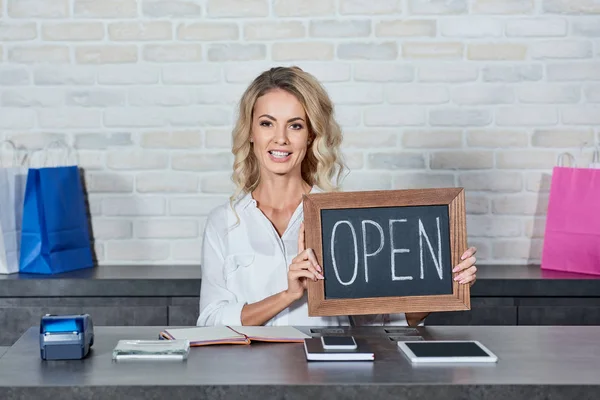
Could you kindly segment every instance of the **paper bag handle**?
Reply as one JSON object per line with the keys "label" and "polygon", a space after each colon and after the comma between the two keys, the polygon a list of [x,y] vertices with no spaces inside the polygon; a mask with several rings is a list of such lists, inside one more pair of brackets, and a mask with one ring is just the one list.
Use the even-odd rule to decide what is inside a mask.
{"label": "paper bag handle", "polygon": [[[18,153],[18,148],[14,143],[14,142],[8,139],[5,140],[1,142],[0,143],[0,156],[1,154],[1,150],[4,146],[8,144],[11,148],[13,153],[12,166],[15,167],[19,166],[20,167],[25,165],[25,160],[27,160],[27,156],[26,154],[24,158],[23,156],[23,160],[20,164],[19,161],[18,156],[17,151]],[[2,157],[0,157],[0,167],[5,167],[2,161]]]}
{"label": "paper bag handle", "polygon": [[[42,149],[40,150],[43,154],[43,160],[41,166],[44,167],[54,167],[70,165],[78,165],[78,156],[76,151],[72,147],[68,145],[62,140],[56,140],[51,142]],[[64,156],[61,161],[54,160],[54,163],[48,163],[48,154],[50,150],[55,147],[66,149]]]}
{"label": "paper bag handle", "polygon": [[570,153],[567,152],[559,154],[557,162],[557,164],[559,167],[563,167],[563,159],[565,156],[569,156],[568,157],[571,162],[570,164],[572,167],[576,167],[577,165],[574,156]]}

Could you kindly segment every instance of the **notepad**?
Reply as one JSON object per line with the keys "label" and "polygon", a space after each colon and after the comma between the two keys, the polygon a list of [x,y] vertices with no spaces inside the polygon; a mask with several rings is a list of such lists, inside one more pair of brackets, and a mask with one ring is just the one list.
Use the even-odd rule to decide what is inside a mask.
{"label": "notepad", "polygon": [[160,333],[161,337],[168,340],[183,339],[189,340],[191,346],[215,345],[220,344],[236,344],[249,345],[252,341],[271,342],[278,342],[287,343],[291,342],[302,343],[305,339],[310,337],[297,329],[289,326],[217,326],[213,327],[200,327],[186,328],[166,329]]}

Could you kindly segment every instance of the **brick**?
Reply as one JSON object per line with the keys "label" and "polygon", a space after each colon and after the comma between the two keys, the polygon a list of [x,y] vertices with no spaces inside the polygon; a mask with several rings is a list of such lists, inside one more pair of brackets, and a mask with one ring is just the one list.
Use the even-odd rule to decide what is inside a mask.
{"label": "brick", "polygon": [[402,136],[402,148],[457,148],[462,146],[462,131],[448,130],[429,130],[425,131],[421,130],[406,130]]}
{"label": "brick", "polygon": [[87,197],[87,205],[89,214],[94,218],[91,219],[93,219],[97,216],[99,216],[103,213],[101,212],[102,208],[102,198],[94,195],[95,194],[89,194]]}
{"label": "brick", "polygon": [[492,116],[490,110],[482,109],[472,109],[450,108],[443,108],[441,109],[432,109],[429,113],[429,121],[431,126],[484,126],[489,125],[492,121]]}
{"label": "brick", "polygon": [[600,14],[600,4],[595,0],[543,0],[543,11],[546,13],[575,14]]}
{"label": "brick", "polygon": [[231,148],[232,142],[231,131],[227,130],[228,131],[211,129],[205,132],[205,148]]}
{"label": "brick", "polygon": [[383,102],[383,86],[375,84],[356,83],[354,84],[347,84],[341,85],[337,84],[328,86],[327,90],[334,104],[375,104]]}
{"label": "brick", "polygon": [[75,49],[75,55],[77,63],[86,64],[111,64],[134,63],[138,61],[138,51],[136,45],[96,45],[94,46],[83,46]]}
{"label": "brick", "polygon": [[143,16],[148,17],[162,18],[169,17],[177,18],[194,17],[198,17],[202,16],[202,8],[200,4],[194,0],[186,1],[158,0],[143,0],[142,5],[142,12]]}
{"label": "brick", "polygon": [[557,103],[578,103],[580,98],[580,89],[578,86],[570,85],[560,85],[544,84],[542,85],[532,84],[517,87],[517,95],[520,102],[525,103],[544,103],[548,104]]}
{"label": "brick", "polygon": [[0,23],[0,41],[4,42],[9,41],[18,41],[31,40],[37,38],[37,28],[35,23]]}
{"label": "brick", "polygon": [[531,14],[534,10],[534,0],[474,0],[474,4],[472,6],[472,13],[479,14],[495,14],[499,15],[508,14]]}
{"label": "brick", "polygon": [[269,40],[294,39],[301,38],[306,36],[306,30],[304,24],[299,21],[271,22],[266,21],[262,21],[258,22],[249,22],[244,25],[244,36],[246,40]]}
{"label": "brick", "polygon": [[102,23],[93,22],[77,23],[66,23],[62,23],[42,24],[42,39],[49,41],[77,41],[100,40],[104,38],[104,27]]}
{"label": "brick", "polygon": [[469,44],[467,50],[467,58],[471,60],[525,60],[527,53],[527,47],[525,44],[509,43],[484,43],[480,44]]}
{"label": "brick", "polygon": [[158,67],[133,65],[107,65],[99,68],[98,71],[98,84],[115,85],[153,84],[158,83],[160,70]]}
{"label": "brick", "polygon": [[86,187],[89,193],[133,193],[134,181],[133,176],[120,174],[110,173],[98,172],[96,173],[92,173],[86,174]]}
{"label": "brick", "polygon": [[69,48],[65,46],[43,45],[45,46],[16,46],[8,49],[8,60],[12,62],[32,64],[37,63],[49,63],[56,64],[69,63],[70,61]]}
{"label": "brick", "polygon": [[315,18],[313,17],[332,15],[335,13],[335,0],[305,0],[301,2],[293,0],[275,0],[273,7],[273,12],[275,16],[282,17],[302,17],[300,16]]}
{"label": "brick", "polygon": [[79,167],[86,171],[95,170],[104,170],[105,164],[105,156],[104,151],[96,151],[84,150],[78,149],[77,154],[78,163]]}
{"label": "brick", "polygon": [[228,202],[228,197],[224,195],[222,196],[202,196],[184,197],[171,197],[169,201],[169,214],[175,216],[207,216],[213,209],[222,205]]}
{"label": "brick", "polygon": [[201,23],[182,23],[177,28],[177,36],[178,40],[208,40],[212,41],[227,40],[236,40],[239,36],[239,29],[236,23],[223,23],[203,22]]}
{"label": "brick", "polygon": [[192,171],[229,171],[232,169],[233,159],[233,155],[228,152],[226,153],[204,153],[200,154],[196,153],[185,153],[173,154],[171,164],[173,170]]}
{"label": "brick", "polygon": [[527,147],[529,142],[528,135],[526,131],[499,130],[476,130],[468,131],[466,135],[468,147],[477,147],[496,148],[500,147],[504,148],[508,148],[512,147],[517,148]]}
{"label": "brick", "polygon": [[420,81],[427,82],[444,82],[455,83],[475,81],[479,75],[479,70],[477,66],[464,63],[445,63],[441,65],[438,63],[434,63],[430,64],[419,66],[418,78]]}
{"label": "brick", "polygon": [[467,225],[469,228],[469,235],[476,237],[490,237],[494,238],[499,237],[518,237],[521,233],[521,219],[508,217],[499,218],[494,216],[480,215],[467,215]]}
{"label": "brick", "polygon": [[426,120],[425,111],[422,107],[398,106],[376,106],[364,109],[364,122],[365,126],[407,126],[424,125]]}
{"label": "brick", "polygon": [[477,85],[454,87],[451,92],[453,102],[459,105],[497,104],[515,103],[515,96],[512,88],[504,86]]}
{"label": "brick", "polygon": [[343,43],[338,45],[337,52],[338,59],[357,60],[367,60],[371,61],[382,60],[394,60],[398,58],[398,49],[397,44],[393,42],[375,43],[365,43],[352,42],[348,43]]}
{"label": "brick", "polygon": [[40,88],[22,88],[18,89],[5,90],[0,93],[1,104],[5,107],[58,107],[64,105],[64,100],[56,89]]}
{"label": "brick", "polygon": [[152,240],[124,240],[122,241],[110,241],[106,243],[106,259],[122,262],[125,261],[138,261],[142,262],[157,261],[164,261],[168,259],[170,254],[170,250],[169,243]]}
{"label": "brick", "polygon": [[134,18],[138,16],[138,8],[136,0],[105,0],[101,1],[93,0],[74,0],[74,16],[77,18]]}
{"label": "brick", "polygon": [[366,2],[362,0],[341,0],[339,7],[340,14],[345,15],[389,15],[402,12],[402,0],[379,0],[375,2]]}
{"label": "brick", "polygon": [[443,59],[462,58],[463,52],[463,47],[462,43],[408,43],[404,42],[402,45],[402,58],[438,58]]}
{"label": "brick", "polygon": [[144,46],[142,51],[144,60],[154,62],[163,62],[167,63],[172,62],[187,62],[202,61],[202,46],[197,44],[173,44],[169,45],[165,44],[166,45],[148,45]]}
{"label": "brick", "polygon": [[74,136],[74,146],[78,149],[90,149],[103,150],[115,146],[129,146],[133,145],[131,137],[131,133],[79,133]]}
{"label": "brick", "polygon": [[389,173],[380,171],[374,172],[352,171],[347,175],[342,184],[343,191],[353,191],[376,190],[388,190],[392,188],[392,179]]}
{"label": "brick", "polygon": [[562,121],[564,124],[583,125],[595,125],[600,124],[600,105],[578,105],[576,106],[572,106],[564,107],[561,112],[562,116]]}
{"label": "brick", "polygon": [[69,16],[69,0],[44,0],[40,1],[36,0],[6,0],[7,14],[10,18],[64,18]]}
{"label": "brick", "polygon": [[0,129],[26,129],[34,127],[35,116],[35,112],[31,109],[13,108],[2,107],[0,110]]}
{"label": "brick", "polygon": [[[179,240],[175,242],[171,243],[172,259],[178,261],[185,262],[186,264],[191,262],[200,265],[201,261],[202,253],[202,240]],[[201,231],[205,230],[202,227]]]}
{"label": "brick", "polygon": [[363,63],[358,63],[354,65],[354,81],[361,81],[384,82],[396,81],[394,82],[410,82],[414,80],[415,73],[413,65],[399,65],[395,63],[391,64],[387,63],[365,62]]}
{"label": "brick", "polygon": [[129,105],[137,107],[150,106],[182,106],[194,104],[196,97],[193,89],[185,87],[143,87],[139,88],[133,88],[128,93],[128,99]]}
{"label": "brick", "polygon": [[418,15],[423,14],[428,15],[445,14],[447,15],[468,13],[468,5],[466,0],[430,0],[426,1],[420,0],[408,0],[410,14]]}
{"label": "brick", "polygon": [[107,154],[107,158],[106,162],[108,168],[118,170],[140,170],[163,169],[167,168],[169,159],[168,154],[164,152],[156,151],[126,150],[110,150]]}
{"label": "brick", "polygon": [[441,35],[447,37],[472,38],[495,37],[502,37],[504,33],[504,25],[503,21],[495,18],[475,17],[461,18],[446,19],[441,21]]}
{"label": "brick", "polygon": [[517,170],[524,169],[551,169],[556,164],[557,156],[557,151],[539,150],[531,151],[513,149],[509,151],[496,151],[496,167],[503,169],[513,169]]}
{"label": "brick", "polygon": [[351,65],[347,63],[327,62],[314,62],[309,61],[296,63],[298,65],[305,71],[312,74],[322,83],[335,82],[340,82],[349,81],[351,78]]}
{"label": "brick", "polygon": [[102,199],[102,214],[106,216],[117,216],[121,217],[130,216],[159,216],[165,214],[165,201],[163,198],[153,197],[142,197],[121,196],[117,197],[106,197]]}
{"label": "brick", "polygon": [[207,9],[208,16],[213,18],[230,17],[240,17],[244,18],[259,17],[266,17],[269,13],[269,6],[267,0],[208,0]]}
{"label": "brick", "polygon": [[565,63],[547,64],[547,77],[548,81],[571,81],[600,80],[600,62],[576,62],[578,63],[569,62]]}
{"label": "brick", "polygon": [[542,248],[539,241],[534,241],[524,238],[519,238],[517,239],[493,241],[492,246],[492,255],[495,259],[508,260],[518,260],[523,262],[530,263],[534,260],[539,260],[541,257],[541,250]]}
{"label": "brick", "polygon": [[420,169],[425,168],[425,160],[422,154],[405,152],[377,152],[368,154],[367,159],[367,169],[373,169],[394,170],[401,169]]}
{"label": "brick", "polygon": [[227,173],[221,172],[222,173],[211,174],[203,177],[201,181],[201,190],[203,193],[218,194],[226,194],[230,195],[235,191],[235,186],[231,179],[231,173]]}
{"label": "brick", "polygon": [[172,38],[172,27],[170,22],[166,21],[153,21],[149,22],[116,22],[108,25],[108,32],[110,40],[115,41],[153,41],[168,40]]}
{"label": "brick", "polygon": [[475,195],[468,192],[465,199],[465,206],[467,214],[474,215],[484,214],[488,214],[490,209],[490,201],[488,195],[482,196]]}
{"label": "brick", "polygon": [[225,81],[231,83],[242,83],[246,85],[249,85],[251,81],[255,79],[259,74],[271,68],[273,64],[262,61],[258,62],[235,63],[224,65]]}
{"label": "brick", "polygon": [[454,187],[454,175],[450,173],[446,174],[426,172],[409,172],[405,173],[403,172],[394,175],[392,189],[397,189],[401,190],[410,189],[435,188]]}
{"label": "brick", "polygon": [[52,109],[38,109],[38,123],[40,127],[45,128],[98,128],[102,127],[102,111],[97,109],[90,109],[71,107],[66,108]]}
{"label": "brick", "polygon": [[246,86],[227,84],[229,85],[207,85],[199,87],[196,91],[196,102],[199,104],[227,104],[236,107],[240,100],[246,87]]}
{"label": "brick", "polygon": [[162,81],[166,84],[200,84],[215,83],[221,81],[221,70],[219,66],[215,65],[189,65],[185,64],[183,65],[172,65],[164,66],[162,70]]}
{"label": "brick", "polygon": [[587,102],[592,103],[600,103],[600,84],[595,84],[591,85],[588,85],[584,87],[585,98]]}
{"label": "brick", "polygon": [[335,108],[335,112],[337,121],[343,128],[351,127],[355,127],[361,124],[362,117],[363,107],[359,106],[348,106],[340,105]]}
{"label": "brick", "polygon": [[536,106],[516,106],[512,107],[500,107],[496,109],[496,115],[495,119],[498,126],[529,126],[554,125],[558,123],[558,113],[556,107]]}
{"label": "brick", "polygon": [[548,193],[550,191],[551,179],[551,174],[547,172],[531,172],[526,174],[526,190],[537,193],[540,192]]}
{"label": "brick", "polygon": [[571,21],[571,31],[572,35],[576,36],[589,37],[600,37],[600,25],[596,17],[590,17],[586,19],[584,18],[578,18]]}
{"label": "brick", "polygon": [[436,86],[416,84],[401,85],[395,84],[386,85],[386,99],[391,104],[440,104],[447,103],[450,99],[447,88],[443,86]]}
{"label": "brick", "polygon": [[360,151],[349,151],[343,148],[343,155],[345,163],[347,168],[351,170],[358,170],[364,168],[364,152]]}
{"label": "brick", "polygon": [[31,81],[29,70],[24,68],[18,67],[9,66],[0,67],[0,86],[10,86],[29,85]]}
{"label": "brick", "polygon": [[532,136],[532,145],[539,147],[555,147],[559,148],[570,147],[580,147],[585,143],[594,143],[594,132],[590,130],[554,129],[556,130],[536,130]]}
{"label": "brick", "polygon": [[262,44],[212,44],[208,50],[208,60],[211,61],[221,62],[230,61],[243,61],[262,60],[266,58],[266,45]]}
{"label": "brick", "polygon": [[543,76],[543,69],[541,65],[534,64],[530,65],[499,66],[487,66],[482,69],[482,79],[486,82],[504,82],[508,83],[526,81],[540,81]]}
{"label": "brick", "polygon": [[591,58],[593,55],[592,43],[586,41],[564,40],[553,40],[533,43],[531,49],[531,56],[535,59],[566,59]]}
{"label": "brick", "polygon": [[[65,134],[50,133],[44,132],[26,132],[28,133],[23,133],[7,135],[6,139],[11,140],[16,146],[25,148],[29,151],[43,149],[51,143],[59,140],[67,143],[68,140]],[[35,154],[30,153],[30,161],[34,156],[36,160],[41,162],[42,153],[40,152]],[[32,116],[33,110],[27,110],[29,114],[30,111]]]}
{"label": "brick", "polygon": [[160,132],[146,132],[142,134],[140,144],[142,148],[176,149],[182,149],[199,148],[201,145],[201,136],[200,132],[192,131],[184,131],[164,132],[158,131]]}
{"label": "brick", "polygon": [[524,194],[516,194],[492,199],[492,213],[500,215],[545,215],[547,211],[547,195],[542,195],[526,193]]}
{"label": "brick", "polygon": [[543,238],[545,234],[546,217],[531,218],[533,219],[527,218],[524,222],[524,236],[531,238]]}
{"label": "brick", "polygon": [[203,105],[198,107],[176,107],[169,109],[167,113],[165,113],[165,119],[170,125],[175,127],[184,126],[198,127],[199,126],[219,126],[230,125],[233,119],[231,109],[218,106]]}
{"label": "brick", "polygon": [[107,219],[96,218],[92,219],[93,235],[96,240],[124,239],[128,239],[132,237],[132,225],[131,221],[119,219]]}
{"label": "brick", "polygon": [[483,191],[508,193],[521,191],[523,187],[523,180],[521,172],[493,171],[486,171],[484,172],[465,172],[460,174],[458,182],[458,185],[463,187],[467,190],[472,191]]}
{"label": "brick", "polygon": [[71,106],[94,107],[119,106],[125,106],[125,92],[110,90],[105,90],[99,89],[97,90],[74,90],[67,92],[65,97],[66,99],[65,104]]}
{"label": "brick", "polygon": [[490,151],[471,150],[473,151],[443,151],[431,153],[430,168],[433,169],[488,169],[493,167],[494,154]]}
{"label": "brick", "polygon": [[334,47],[332,43],[314,42],[295,42],[293,47],[288,43],[275,43],[272,47],[272,60],[281,61],[312,60],[332,60],[334,55]]}
{"label": "brick", "polygon": [[541,18],[524,19],[520,18],[506,21],[506,37],[558,37],[567,35],[567,23],[566,19],[550,18],[539,19]]}
{"label": "brick", "polygon": [[379,37],[435,37],[437,29],[436,26],[436,21],[432,20],[392,20],[388,21],[381,21],[375,25],[375,35]]}
{"label": "brick", "polygon": [[309,32],[311,37],[326,38],[331,38],[364,37],[371,35],[371,20],[320,20],[314,21],[314,20],[310,22]]}
{"label": "brick", "polygon": [[152,220],[140,220],[134,221],[134,227],[135,237],[140,239],[171,238],[196,238],[199,234],[197,221],[186,219],[185,220],[177,219],[161,220],[156,219]]}

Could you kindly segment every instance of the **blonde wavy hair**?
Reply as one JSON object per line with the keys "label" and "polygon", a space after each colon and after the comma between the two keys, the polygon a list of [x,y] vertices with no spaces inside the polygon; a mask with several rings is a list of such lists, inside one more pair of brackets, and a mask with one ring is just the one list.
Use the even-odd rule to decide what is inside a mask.
{"label": "blonde wavy hair", "polygon": [[234,158],[232,179],[236,186],[235,193],[230,197],[231,205],[240,194],[252,192],[260,183],[260,171],[258,161],[254,154],[250,140],[254,106],[258,98],[275,89],[282,89],[295,96],[302,105],[308,119],[307,124],[311,140],[301,167],[302,178],[311,186],[316,185],[324,191],[338,191],[342,173],[346,169],[340,150],[342,139],[342,132],[334,117],[333,105],[326,91],[316,78],[298,67],[275,67],[263,72],[251,83],[242,96],[239,106],[239,115],[232,133],[233,139],[232,151]]}

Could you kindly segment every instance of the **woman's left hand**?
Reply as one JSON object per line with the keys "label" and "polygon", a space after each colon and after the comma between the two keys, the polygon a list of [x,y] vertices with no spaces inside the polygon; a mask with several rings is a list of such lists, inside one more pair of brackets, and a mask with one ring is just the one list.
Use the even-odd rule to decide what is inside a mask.
{"label": "woman's left hand", "polygon": [[476,273],[477,269],[475,265],[476,259],[474,255],[478,250],[474,247],[470,247],[461,257],[462,262],[457,265],[453,270],[453,272],[461,272],[453,279],[461,284],[469,283],[471,287],[476,281]]}

